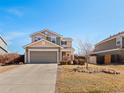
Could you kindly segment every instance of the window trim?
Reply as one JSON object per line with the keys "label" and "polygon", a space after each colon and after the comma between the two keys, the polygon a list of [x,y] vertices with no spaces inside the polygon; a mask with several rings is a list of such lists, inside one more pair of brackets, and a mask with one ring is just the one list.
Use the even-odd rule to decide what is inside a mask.
{"label": "window trim", "polygon": [[57,42],[56,37],[57,36],[52,36],[50,37],[51,39],[51,43],[54,39],[56,41],[54,42],[52,43],[56,43]]}
{"label": "window trim", "polygon": [[[122,37],[117,37],[116,40],[116,46],[118,46],[122,47]],[[120,42],[119,44],[117,43]]]}
{"label": "window trim", "polygon": [[38,41],[44,38],[41,36],[35,36],[35,39],[33,40]]}

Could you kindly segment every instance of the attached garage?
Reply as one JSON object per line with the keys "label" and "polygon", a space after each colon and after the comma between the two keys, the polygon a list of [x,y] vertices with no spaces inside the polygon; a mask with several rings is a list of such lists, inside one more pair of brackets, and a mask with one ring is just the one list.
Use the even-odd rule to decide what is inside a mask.
{"label": "attached garage", "polygon": [[29,58],[29,63],[57,63],[59,55],[58,57],[58,49],[29,49],[28,56],[29,54],[28,58],[29,56],[28,60]]}
{"label": "attached garage", "polygon": [[42,63],[40,64],[45,63],[59,63],[60,59],[61,59],[61,55],[60,50],[62,47],[58,45],[44,39],[34,42],[31,43],[25,46],[25,63],[31,63],[35,64],[36,63]]}
{"label": "attached garage", "polygon": [[31,51],[30,54],[30,63],[48,63],[53,62],[51,63],[57,62],[57,52],[55,51]]}

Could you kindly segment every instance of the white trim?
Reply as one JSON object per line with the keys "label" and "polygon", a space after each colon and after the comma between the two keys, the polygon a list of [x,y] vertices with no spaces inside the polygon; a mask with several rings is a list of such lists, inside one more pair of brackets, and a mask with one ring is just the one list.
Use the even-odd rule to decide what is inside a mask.
{"label": "white trim", "polygon": [[[118,36],[117,38],[116,36],[116,46],[122,47],[122,37]],[[120,42],[120,44],[117,44],[117,42]]]}
{"label": "white trim", "polygon": [[30,63],[30,51],[28,49],[28,63]]}
{"label": "white trim", "polygon": [[30,51],[58,51],[58,49],[27,49]]}
{"label": "white trim", "polygon": [[113,49],[100,51],[96,52],[93,52],[96,54],[101,53],[114,51],[119,50],[123,50],[119,48],[115,49]]}
{"label": "white trim", "polygon": [[59,51],[57,51],[57,63],[59,63]]}
{"label": "white trim", "polygon": [[49,36],[51,39],[51,41],[53,44],[52,39],[54,39],[56,44],[57,40],[57,37],[55,36]]}
{"label": "white trim", "polygon": [[27,57],[26,52],[27,54],[26,50],[25,48],[25,52],[24,56],[25,60],[24,60],[26,64],[27,62],[26,63],[27,59],[26,55]]}
{"label": "white trim", "polygon": [[30,52],[33,51],[53,51],[57,52],[57,63],[59,63],[59,51],[58,50],[60,49],[28,49],[28,63],[30,63]]}

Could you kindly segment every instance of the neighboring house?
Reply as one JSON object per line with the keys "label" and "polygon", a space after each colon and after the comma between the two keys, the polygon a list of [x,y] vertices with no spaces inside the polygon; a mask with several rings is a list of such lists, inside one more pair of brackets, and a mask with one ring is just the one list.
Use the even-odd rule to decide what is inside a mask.
{"label": "neighboring house", "polygon": [[7,53],[7,44],[4,39],[0,36],[0,54],[4,54]]}
{"label": "neighboring house", "polygon": [[70,59],[68,60],[73,60],[74,56],[74,49],[72,47],[72,38],[64,37],[61,35],[55,32],[52,32],[47,29],[44,29],[44,30],[34,33],[31,35],[32,42],[29,44],[25,46],[25,62],[28,63],[45,63],[56,62],[58,63],[64,59],[64,57],[68,57]]}
{"label": "neighboring house", "polygon": [[93,55],[95,54],[97,57],[97,63],[99,64],[103,64],[118,63],[124,63],[124,32],[120,32],[122,33],[119,33],[115,35],[111,36],[104,40],[100,42],[95,45],[95,49]]}

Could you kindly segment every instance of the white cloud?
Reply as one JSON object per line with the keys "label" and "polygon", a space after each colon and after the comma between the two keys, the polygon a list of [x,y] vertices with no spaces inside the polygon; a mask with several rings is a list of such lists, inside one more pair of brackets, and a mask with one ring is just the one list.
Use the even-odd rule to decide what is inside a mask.
{"label": "white cloud", "polygon": [[[13,43],[17,44],[15,43],[19,43],[23,41],[24,43],[25,39],[29,36],[29,33],[27,32],[9,32],[5,34],[5,38],[9,45],[13,44]],[[16,41],[18,42],[15,42]]]}
{"label": "white cloud", "polygon": [[10,8],[5,11],[9,13],[20,17],[23,16],[23,13],[20,9],[16,8]]}

